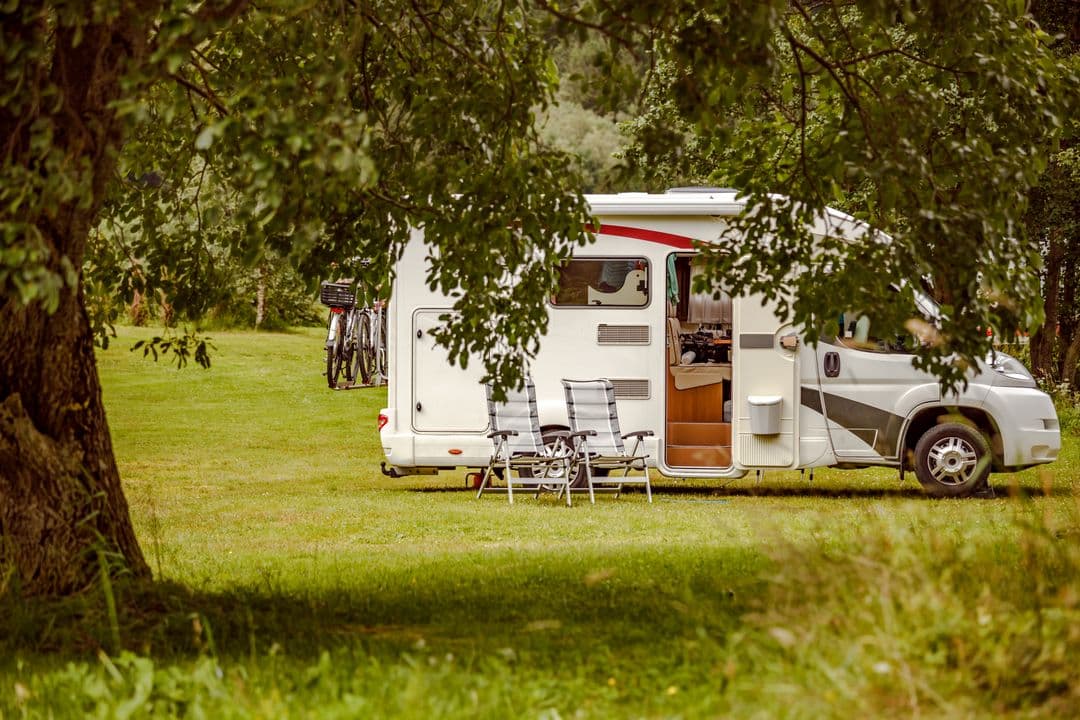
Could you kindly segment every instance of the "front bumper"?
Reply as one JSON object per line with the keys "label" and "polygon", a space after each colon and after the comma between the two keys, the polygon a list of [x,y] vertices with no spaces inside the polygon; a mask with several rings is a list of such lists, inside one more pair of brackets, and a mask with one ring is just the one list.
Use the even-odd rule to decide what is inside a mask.
{"label": "front bumper", "polygon": [[1058,417],[1051,398],[1044,392],[1030,388],[1013,388],[996,385],[986,397],[985,406],[997,423],[1001,437],[1002,465],[1007,469],[1019,468],[1054,461],[1062,448]]}

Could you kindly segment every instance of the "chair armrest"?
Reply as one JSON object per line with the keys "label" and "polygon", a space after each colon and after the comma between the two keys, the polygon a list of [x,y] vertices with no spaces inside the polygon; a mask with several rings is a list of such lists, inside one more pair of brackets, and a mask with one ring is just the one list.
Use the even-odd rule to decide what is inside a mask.
{"label": "chair armrest", "polygon": [[501,437],[503,438],[511,436],[516,436],[520,433],[514,430],[502,430],[500,431],[494,431],[488,434],[486,437],[491,438]]}
{"label": "chair armrest", "polygon": [[654,432],[650,430],[641,430],[624,434],[622,437],[624,439],[635,437],[639,438],[649,436],[653,436]]}
{"label": "chair armrest", "polygon": [[568,433],[568,437],[574,438],[577,437],[581,437],[596,436],[597,432],[594,430],[581,430],[579,431]]}

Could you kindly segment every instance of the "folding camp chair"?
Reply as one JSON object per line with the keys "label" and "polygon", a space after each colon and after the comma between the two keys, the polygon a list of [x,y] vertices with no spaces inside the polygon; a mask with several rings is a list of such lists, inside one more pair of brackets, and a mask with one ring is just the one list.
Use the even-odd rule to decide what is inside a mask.
{"label": "folding camp chair", "polygon": [[542,490],[558,491],[560,495],[565,491],[567,506],[571,505],[569,487],[570,477],[569,473],[573,452],[567,442],[568,433],[564,431],[551,433],[555,439],[553,445],[545,445],[540,426],[536,403],[535,388],[530,378],[526,378],[525,385],[522,391],[507,391],[506,401],[495,402],[491,384],[486,387],[491,432],[487,436],[493,440],[494,447],[490,462],[484,472],[477,495],[478,499],[489,486],[492,475],[502,470],[509,502],[513,504],[515,486],[534,488],[538,497]]}
{"label": "folding camp chair", "polygon": [[[616,498],[625,484],[643,484],[651,504],[651,485],[646,464],[647,454],[643,450],[643,438],[654,434],[648,430],[621,434],[613,384],[607,379],[580,381],[563,379],[571,430],[570,435],[575,452],[574,468],[584,464],[590,501],[595,502],[595,485],[616,485]],[[623,475],[595,476],[595,470],[607,470],[613,473],[621,469]],[[635,437],[633,448],[627,453],[623,440]],[[631,469],[643,471],[642,477],[628,477]]]}

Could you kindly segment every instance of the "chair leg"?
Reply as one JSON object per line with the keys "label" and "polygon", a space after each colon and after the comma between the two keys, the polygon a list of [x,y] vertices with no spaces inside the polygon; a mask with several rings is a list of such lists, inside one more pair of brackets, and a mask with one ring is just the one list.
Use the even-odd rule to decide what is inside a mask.
{"label": "chair leg", "polygon": [[589,460],[588,454],[585,455],[586,476],[590,500],[591,504],[595,504],[595,497],[592,476],[591,464]]}
{"label": "chair leg", "polygon": [[512,505],[514,501],[513,496],[513,491],[512,476],[509,459],[508,457],[505,464],[505,477],[507,485],[507,491],[509,504]]}
{"label": "chair leg", "polygon": [[569,461],[565,465],[565,471],[563,477],[563,485],[559,493],[565,492],[566,498],[566,503],[568,507],[572,506],[571,496],[572,494],[570,486],[571,474],[571,467]]}
{"label": "chair leg", "polygon": [[477,499],[479,499],[486,487],[493,472],[493,463],[486,468],[485,468],[477,495]]}

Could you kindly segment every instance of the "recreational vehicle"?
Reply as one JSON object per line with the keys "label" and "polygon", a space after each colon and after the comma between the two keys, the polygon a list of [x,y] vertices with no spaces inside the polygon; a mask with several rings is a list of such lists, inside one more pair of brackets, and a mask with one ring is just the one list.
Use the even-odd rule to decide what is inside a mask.
{"label": "recreational vehicle", "polygon": [[[654,432],[647,440],[649,461],[662,475],[678,478],[736,478],[757,470],[885,466],[914,471],[927,493],[938,496],[966,496],[983,488],[989,471],[1009,471],[1055,460],[1061,446],[1058,419],[1051,399],[1039,390],[1022,363],[1002,354],[986,361],[961,392],[944,397],[936,378],[912,367],[912,356],[887,343],[875,343],[866,317],[851,318],[813,347],[760,296],[695,295],[692,280],[698,269],[694,247],[718,236],[725,223],[745,209],[732,191],[706,190],[660,194],[629,193],[586,197],[598,223],[594,241],[562,266],[560,286],[548,303],[549,329],[529,370],[536,388],[540,418],[545,430],[566,429],[567,417],[562,379],[608,378],[614,386],[622,428]],[[481,368],[452,366],[431,335],[452,302],[424,284],[430,254],[418,229],[398,263],[390,308],[388,405],[378,418],[387,474],[395,476],[486,466],[492,451]],[[842,213],[829,211],[812,232],[826,234],[849,233],[860,224]],[[923,313],[934,313],[933,300],[920,296]]]}

